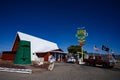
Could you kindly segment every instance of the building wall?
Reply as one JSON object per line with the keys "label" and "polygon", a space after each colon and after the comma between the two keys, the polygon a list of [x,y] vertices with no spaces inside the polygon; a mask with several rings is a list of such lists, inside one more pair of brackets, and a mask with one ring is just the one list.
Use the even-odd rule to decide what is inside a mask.
{"label": "building wall", "polygon": [[3,60],[9,60],[13,61],[15,58],[15,52],[9,51],[5,51],[7,52],[3,52],[1,58]]}
{"label": "building wall", "polygon": [[20,42],[18,35],[17,36],[13,45],[12,50],[13,51],[6,51],[2,52],[2,54],[1,59],[4,60],[9,60],[14,61],[16,53],[16,49],[17,51],[19,40]]}
{"label": "building wall", "polygon": [[50,59],[48,59],[50,55],[50,52],[46,52],[48,53],[37,53],[35,54],[39,57],[44,57],[44,61],[48,61]]}
{"label": "building wall", "polygon": [[48,52],[44,57],[44,61],[48,61],[49,59],[50,53]]}
{"label": "building wall", "polygon": [[18,34],[15,40],[14,44],[12,48],[12,51],[16,51],[17,50],[20,39],[19,40]]}
{"label": "building wall", "polygon": [[39,57],[44,57],[44,61],[48,61],[50,55],[53,55],[55,57],[56,61],[59,61],[66,62],[66,56],[65,58],[66,54],[54,52],[47,52],[45,53],[37,53],[35,54]]}

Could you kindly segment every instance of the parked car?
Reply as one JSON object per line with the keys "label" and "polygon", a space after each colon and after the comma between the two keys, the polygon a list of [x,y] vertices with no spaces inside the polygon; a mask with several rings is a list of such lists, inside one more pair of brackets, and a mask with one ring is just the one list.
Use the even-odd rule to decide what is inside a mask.
{"label": "parked car", "polygon": [[75,63],[76,61],[77,60],[73,57],[69,57],[71,58],[68,58],[67,63]]}

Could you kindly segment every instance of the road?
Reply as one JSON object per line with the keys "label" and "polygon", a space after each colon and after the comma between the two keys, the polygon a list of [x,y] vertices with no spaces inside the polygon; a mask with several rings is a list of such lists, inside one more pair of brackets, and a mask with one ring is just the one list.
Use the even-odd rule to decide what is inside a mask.
{"label": "road", "polygon": [[53,71],[48,71],[45,69],[34,68],[33,71],[33,73],[31,74],[26,74],[16,73],[4,72],[0,72],[0,80],[120,80],[120,68],[106,69],[98,67],[94,67],[82,65],[75,64],[61,63],[56,63],[55,65],[55,69],[54,67]]}

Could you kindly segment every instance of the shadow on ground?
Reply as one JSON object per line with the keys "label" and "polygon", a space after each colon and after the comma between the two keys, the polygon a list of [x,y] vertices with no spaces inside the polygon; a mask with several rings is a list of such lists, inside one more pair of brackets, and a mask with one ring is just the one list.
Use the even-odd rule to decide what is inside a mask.
{"label": "shadow on ground", "polygon": [[[101,66],[87,66],[90,67],[94,67],[92,68],[96,67],[94,68],[100,68],[106,70],[116,71],[120,72],[120,66],[116,66],[112,68],[105,68]],[[86,66],[88,65],[82,64],[81,66],[88,67]]]}

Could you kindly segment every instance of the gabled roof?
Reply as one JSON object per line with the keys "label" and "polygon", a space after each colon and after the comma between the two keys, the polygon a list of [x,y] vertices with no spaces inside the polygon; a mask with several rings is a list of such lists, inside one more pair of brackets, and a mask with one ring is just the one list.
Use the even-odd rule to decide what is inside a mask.
{"label": "gabled roof", "polygon": [[29,35],[21,32],[17,32],[18,37],[19,35],[20,40],[30,41],[31,43],[31,53],[40,52],[45,52],[54,50],[59,49],[56,43],[51,42],[40,38]]}

